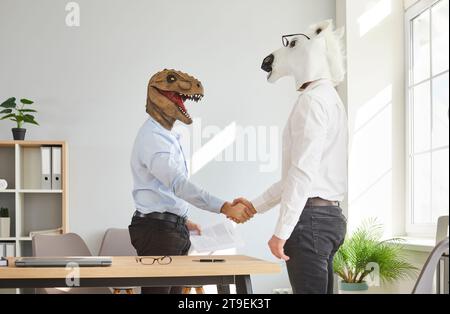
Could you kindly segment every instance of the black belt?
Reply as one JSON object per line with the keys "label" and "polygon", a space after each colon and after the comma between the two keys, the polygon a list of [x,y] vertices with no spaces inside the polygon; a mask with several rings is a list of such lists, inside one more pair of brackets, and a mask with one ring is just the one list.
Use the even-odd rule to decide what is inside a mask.
{"label": "black belt", "polygon": [[185,224],[186,222],[186,218],[184,217],[179,216],[175,214],[169,213],[159,213],[155,212],[147,214],[144,214],[136,210],[133,216],[135,217],[151,219],[160,220],[166,221],[179,224]]}
{"label": "black belt", "polygon": [[325,200],[321,198],[317,197],[313,198],[309,198],[307,201],[306,206],[311,207],[335,207],[335,206],[339,207],[340,205],[340,203],[336,201],[331,201]]}

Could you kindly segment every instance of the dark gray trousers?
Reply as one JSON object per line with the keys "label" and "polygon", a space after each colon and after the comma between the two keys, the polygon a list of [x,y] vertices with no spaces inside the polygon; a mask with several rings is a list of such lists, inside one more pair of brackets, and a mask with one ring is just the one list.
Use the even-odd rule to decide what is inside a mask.
{"label": "dark gray trousers", "polygon": [[291,236],[286,243],[285,248],[285,254],[291,258],[287,263],[287,269],[294,294],[332,294],[334,281],[333,262],[334,255],[342,244],[344,240],[346,232],[346,219],[343,215],[340,207],[305,207],[297,224]]}
{"label": "dark gray trousers", "polygon": [[[163,256],[172,256],[187,255],[191,244],[189,236],[189,232],[186,225],[167,221],[157,220],[147,218],[133,217],[131,224],[129,226],[129,230],[131,241],[139,256],[152,256],[156,257]],[[182,287],[141,287],[142,294],[182,294]]]}

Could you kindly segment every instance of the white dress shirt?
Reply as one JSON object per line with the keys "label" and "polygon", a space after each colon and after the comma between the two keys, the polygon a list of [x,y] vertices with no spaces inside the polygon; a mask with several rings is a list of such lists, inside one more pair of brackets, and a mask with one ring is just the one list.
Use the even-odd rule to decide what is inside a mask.
{"label": "white dress shirt", "polygon": [[347,191],[348,128],[346,111],[340,98],[332,83],[327,80],[320,80],[309,85],[300,95],[291,113],[283,134],[282,178],[259,197],[252,202],[257,212],[262,213],[281,203],[280,212],[274,235],[281,239],[287,240],[293,231],[307,202],[308,198],[318,197],[331,201],[342,201]]}

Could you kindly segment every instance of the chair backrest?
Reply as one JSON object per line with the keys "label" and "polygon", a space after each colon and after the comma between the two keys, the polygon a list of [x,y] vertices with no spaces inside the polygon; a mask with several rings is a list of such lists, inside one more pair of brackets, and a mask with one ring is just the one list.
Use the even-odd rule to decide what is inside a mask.
{"label": "chair backrest", "polygon": [[436,245],[448,236],[449,226],[449,216],[443,216],[439,217],[437,225],[436,240]]}
{"label": "chair backrest", "polygon": [[87,246],[83,240],[80,236],[74,233],[66,233],[68,234],[56,235],[38,235],[34,236],[32,240],[32,244],[33,256],[41,257],[50,256],[90,256],[92,255]]}
{"label": "chair backrest", "polygon": [[434,274],[440,260],[442,256],[449,248],[449,238],[447,237],[439,243],[433,250],[427,260],[420,274],[415,286],[413,290],[413,294],[432,294],[433,292]]}
{"label": "chair backrest", "polygon": [[99,252],[99,256],[135,256],[137,255],[136,251],[132,245],[128,229],[123,229],[111,228],[106,231],[101,244]]}

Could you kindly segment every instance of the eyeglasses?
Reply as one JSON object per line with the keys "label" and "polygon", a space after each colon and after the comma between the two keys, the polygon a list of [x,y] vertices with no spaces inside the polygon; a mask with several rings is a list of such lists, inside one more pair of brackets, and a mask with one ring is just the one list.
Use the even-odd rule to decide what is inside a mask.
{"label": "eyeglasses", "polygon": [[282,42],[284,47],[288,47],[290,45],[290,41],[289,38],[295,36],[302,36],[309,40],[311,39],[310,37],[305,34],[301,33],[297,33],[299,34],[294,34],[286,35],[282,36]]}
{"label": "eyeglasses", "polygon": [[161,257],[136,257],[136,261],[137,263],[141,263],[143,265],[152,265],[156,263],[156,262],[160,265],[167,265],[171,263],[172,262],[172,258],[169,256],[163,256]]}

